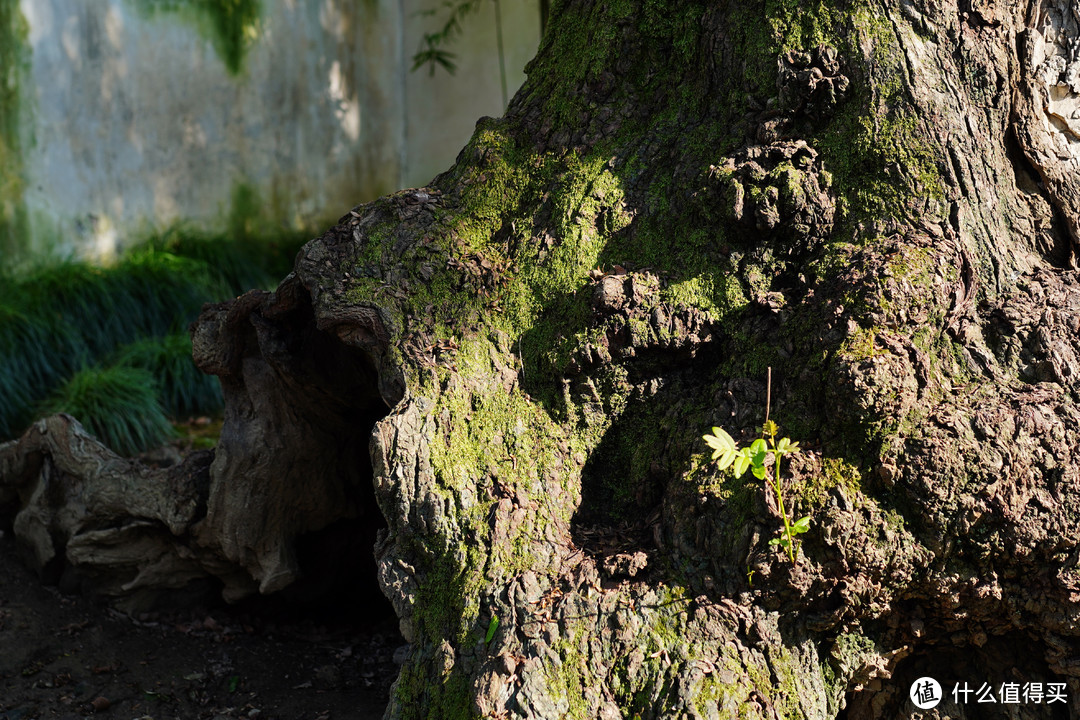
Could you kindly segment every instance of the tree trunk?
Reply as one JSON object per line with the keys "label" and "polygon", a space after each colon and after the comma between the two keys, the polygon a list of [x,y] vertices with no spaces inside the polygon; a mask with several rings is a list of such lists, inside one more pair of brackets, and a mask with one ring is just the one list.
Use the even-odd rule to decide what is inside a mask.
{"label": "tree trunk", "polygon": [[[907,718],[915,711],[907,693],[917,677],[937,677],[945,700],[925,717],[1066,717],[1068,704],[1003,702],[1007,684],[1041,683],[1074,701],[1080,691],[1079,603],[1080,288],[1073,267],[1080,233],[1080,7],[1073,1],[933,5],[920,0],[803,4],[568,0],[553,7],[544,44],[504,119],[483,118],[454,167],[421,190],[408,190],[357,208],[304,250],[279,290],[206,311],[196,329],[196,359],[224,382],[228,412],[193,543],[223,558],[211,574],[246,573],[234,593],[282,588],[301,573],[293,544],[355,498],[342,517],[359,515],[367,469],[356,450],[369,434],[375,497],[388,525],[376,545],[379,579],[412,646],[386,717],[619,717]],[[766,412],[804,449],[783,466],[786,510],[812,519],[794,564],[777,544],[781,513],[762,482],[718,470],[700,436],[715,425],[746,442],[759,434]],[[950,691],[992,685],[995,705]]]}

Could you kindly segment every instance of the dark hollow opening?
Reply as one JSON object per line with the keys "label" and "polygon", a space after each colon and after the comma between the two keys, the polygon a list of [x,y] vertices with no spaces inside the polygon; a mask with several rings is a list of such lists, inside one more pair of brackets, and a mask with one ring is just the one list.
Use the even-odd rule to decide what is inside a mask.
{"label": "dark hollow opening", "polygon": [[274,595],[250,597],[240,605],[247,611],[257,611],[287,618],[318,617],[319,621],[377,626],[397,621],[392,606],[378,586],[374,548],[378,532],[388,527],[377,502],[368,445],[374,426],[390,412],[380,393],[378,373],[370,358],[361,350],[345,344],[332,334],[319,329],[306,292],[293,309],[268,321],[252,315],[262,356],[276,371],[278,382],[273,391],[279,392],[294,414],[310,427],[306,435],[323,444],[318,454],[328,460],[318,471],[330,473],[340,482],[351,511],[349,515],[296,538],[295,551],[303,576]]}

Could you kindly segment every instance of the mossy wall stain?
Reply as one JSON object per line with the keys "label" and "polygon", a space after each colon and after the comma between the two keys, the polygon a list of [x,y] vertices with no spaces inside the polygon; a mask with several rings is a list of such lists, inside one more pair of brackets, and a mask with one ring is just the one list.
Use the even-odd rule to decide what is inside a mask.
{"label": "mossy wall stain", "polygon": [[0,249],[5,257],[16,256],[27,240],[28,219],[23,197],[25,185],[24,168],[24,145],[27,141],[23,134],[25,106],[22,88],[29,63],[28,25],[20,10],[18,0],[0,0]]}
{"label": "mossy wall stain", "polygon": [[[226,222],[226,231],[231,238],[243,240],[259,237],[270,238],[293,234],[284,232],[283,228],[293,227],[288,218],[276,217],[273,209],[281,204],[264,201],[258,187],[251,183],[242,180],[235,183],[231,190]],[[305,234],[302,229],[299,234]]]}
{"label": "mossy wall stain", "polygon": [[259,36],[259,23],[262,12],[261,0],[129,0],[141,11],[151,15],[159,13],[177,13],[183,18],[193,23],[202,32],[208,36],[229,72],[234,75],[239,75],[243,68],[243,62],[247,52]]}

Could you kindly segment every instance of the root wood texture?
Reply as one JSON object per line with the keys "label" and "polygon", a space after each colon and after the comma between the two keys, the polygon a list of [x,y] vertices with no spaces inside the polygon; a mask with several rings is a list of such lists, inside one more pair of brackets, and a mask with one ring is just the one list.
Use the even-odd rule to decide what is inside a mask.
{"label": "root wood texture", "polygon": [[[376,547],[378,577],[411,646],[386,717],[649,718],[907,718],[910,682],[923,675],[988,683],[1063,683],[1071,703],[1080,698],[1080,495],[1080,288],[1074,267],[1080,222],[1080,40],[1077,4],[1066,0],[968,3],[897,1],[725,3],[569,0],[554,4],[546,37],[504,119],[483,118],[453,167],[430,184],[358,207],[305,248],[275,294],[254,293],[205,311],[194,331],[196,360],[222,379],[228,409],[222,442],[209,465],[155,474],[106,458],[64,420],[51,419],[1,451],[5,485],[21,488],[17,527],[42,564],[64,541],[73,566],[139,522],[238,596],[298,582],[297,540],[343,518],[386,518]],[[785,476],[792,515],[813,517],[795,565],[769,543],[783,523],[761,484],[717,473],[699,436],[714,424],[751,438],[764,418],[765,368],[773,367],[772,416],[804,449]],[[71,512],[75,489],[107,481],[128,489],[134,478],[162,489],[152,499],[129,497]],[[980,717],[1048,717],[1050,705],[979,705]],[[938,716],[966,716],[947,691]],[[359,489],[371,485],[378,511]]]}

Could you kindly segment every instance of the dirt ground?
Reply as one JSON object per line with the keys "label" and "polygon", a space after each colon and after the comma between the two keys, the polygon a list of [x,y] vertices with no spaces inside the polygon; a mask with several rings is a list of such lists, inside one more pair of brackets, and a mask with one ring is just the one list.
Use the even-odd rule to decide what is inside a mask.
{"label": "dirt ground", "polygon": [[373,627],[309,609],[305,615],[279,609],[218,607],[130,617],[90,598],[65,596],[55,588],[44,586],[19,562],[14,542],[9,532],[0,538],[0,720],[103,718],[146,720],[256,718],[263,720],[364,720],[381,718],[397,668],[393,656],[404,644],[392,617],[381,617]]}

